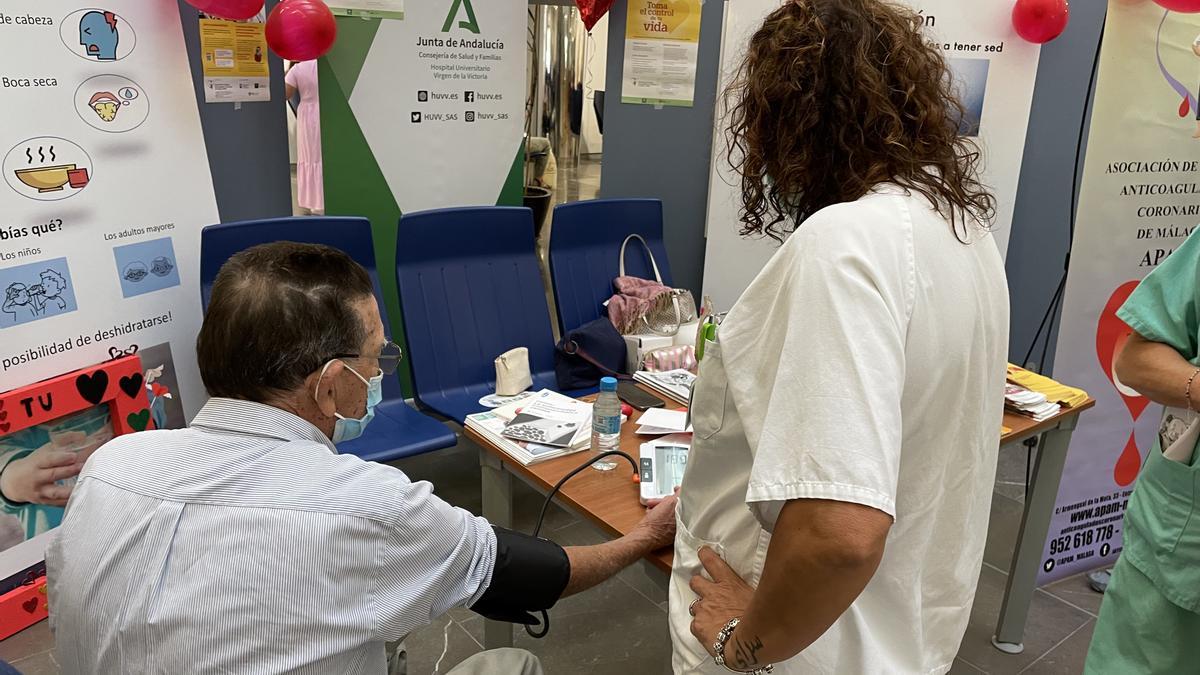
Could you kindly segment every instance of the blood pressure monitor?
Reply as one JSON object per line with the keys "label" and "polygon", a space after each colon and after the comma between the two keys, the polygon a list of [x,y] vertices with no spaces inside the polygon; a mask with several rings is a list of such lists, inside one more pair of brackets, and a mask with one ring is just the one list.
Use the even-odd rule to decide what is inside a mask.
{"label": "blood pressure monitor", "polygon": [[639,466],[640,480],[640,499],[642,504],[646,504],[649,500],[665,498],[673,494],[675,489],[680,486],[687,466],[690,445],[686,442],[679,442],[668,439],[662,439],[641,445]]}

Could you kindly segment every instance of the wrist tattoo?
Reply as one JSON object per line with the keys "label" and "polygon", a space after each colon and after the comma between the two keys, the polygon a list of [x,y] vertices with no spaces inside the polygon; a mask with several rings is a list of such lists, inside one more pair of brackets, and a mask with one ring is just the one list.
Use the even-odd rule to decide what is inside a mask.
{"label": "wrist tattoo", "polygon": [[759,637],[755,636],[747,640],[739,638],[735,638],[736,646],[734,654],[734,664],[738,670],[751,670],[760,665],[757,656],[758,652],[762,650],[764,646],[762,641]]}

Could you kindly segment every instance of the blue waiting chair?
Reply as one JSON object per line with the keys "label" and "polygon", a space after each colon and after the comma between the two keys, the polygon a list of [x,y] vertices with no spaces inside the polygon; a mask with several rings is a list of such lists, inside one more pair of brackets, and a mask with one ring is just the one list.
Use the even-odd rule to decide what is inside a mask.
{"label": "blue waiting chair", "polygon": [[[555,389],[554,347],[546,293],[535,251],[533,216],[530,209],[514,207],[475,207],[446,209],[407,214],[400,219],[397,252],[397,274],[418,402],[460,423],[467,415],[482,411],[479,399],[495,391],[495,358],[515,347],[528,347],[534,389]],[[561,392],[573,396],[583,392]]]}
{"label": "blue waiting chair", "polygon": [[[232,255],[256,245],[280,241],[321,244],[342,250],[367,270],[373,280],[377,301],[382,297],[375,262],[374,246],[369,222],[364,218],[322,217],[294,217],[215,225],[204,228],[202,232],[201,261],[201,287],[203,306],[207,308],[213,282],[219,269]],[[456,435],[445,424],[419,412],[406,403],[397,376],[384,379],[384,401],[378,406],[376,417],[361,438],[339,445],[339,451],[358,456],[367,461],[387,462],[456,445]],[[385,304],[380,301],[379,306],[384,325],[388,325]]]}
{"label": "blue waiting chair", "polygon": [[[627,236],[637,233],[643,237],[653,252],[665,284],[672,285],[671,273],[663,238],[663,218],[662,201],[655,199],[607,199],[576,202],[557,206],[554,212],[550,246],[550,268],[555,294],[560,329],[565,333],[605,315],[603,305],[613,294],[613,280],[618,274],[621,247]],[[626,257],[627,275],[653,279],[652,266],[643,246],[631,241]]]}

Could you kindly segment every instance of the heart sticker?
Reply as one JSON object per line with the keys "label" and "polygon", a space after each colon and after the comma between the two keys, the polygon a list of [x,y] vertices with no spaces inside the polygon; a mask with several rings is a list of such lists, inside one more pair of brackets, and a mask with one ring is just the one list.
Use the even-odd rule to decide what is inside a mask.
{"label": "heart sticker", "polygon": [[143,431],[147,428],[151,416],[150,411],[147,409],[136,413],[132,413],[127,416],[127,420],[131,428],[138,432]]}
{"label": "heart sticker", "polygon": [[122,391],[130,398],[136,398],[142,392],[143,376],[139,373],[135,373],[134,375],[120,378],[119,385]]}
{"label": "heart sticker", "polygon": [[104,398],[105,393],[107,389],[109,379],[107,373],[103,371],[98,371],[92,375],[82,374],[76,379],[76,386],[79,393],[84,399],[93,405],[98,405]]}

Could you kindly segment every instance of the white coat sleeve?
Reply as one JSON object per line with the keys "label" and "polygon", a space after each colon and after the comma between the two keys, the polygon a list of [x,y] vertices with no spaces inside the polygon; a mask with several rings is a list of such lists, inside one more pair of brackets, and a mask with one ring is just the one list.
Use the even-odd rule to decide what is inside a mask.
{"label": "white coat sleeve", "polygon": [[903,426],[901,402],[905,379],[905,335],[912,308],[914,273],[911,227],[907,212],[900,208],[894,222],[839,222],[836,211],[799,229],[777,259],[778,292],[754,311],[762,318],[755,338],[734,334],[732,344],[723,344],[732,379],[744,381],[738,412],[752,405],[762,413],[748,415],[747,433],[754,457],[745,500],[770,530],[784,502],[797,499],[819,499],[862,504],[895,516]]}

